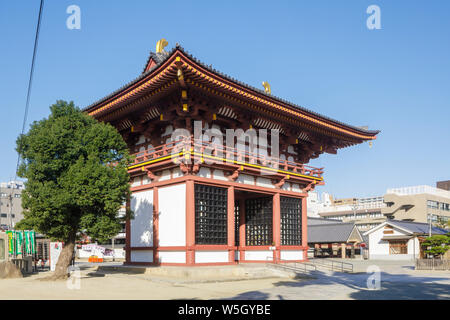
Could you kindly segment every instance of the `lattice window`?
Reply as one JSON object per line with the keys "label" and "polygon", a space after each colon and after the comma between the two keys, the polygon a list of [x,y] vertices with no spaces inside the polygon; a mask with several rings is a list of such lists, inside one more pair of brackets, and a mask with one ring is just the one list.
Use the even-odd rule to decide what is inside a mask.
{"label": "lattice window", "polygon": [[266,198],[247,199],[245,203],[246,231],[246,245],[249,246],[272,245],[273,241],[272,232],[272,222],[273,216],[272,197],[264,197]]}
{"label": "lattice window", "polygon": [[196,244],[227,244],[227,189],[216,187],[197,184],[195,186],[195,232]]}
{"label": "lattice window", "polygon": [[407,240],[390,240],[389,242],[389,246],[390,254],[407,254]]}
{"label": "lattice window", "polygon": [[235,245],[238,246],[239,246],[239,237],[240,219],[240,209],[239,202],[237,199],[235,202],[234,212],[235,224]]}
{"label": "lattice window", "polygon": [[280,228],[281,234],[281,245],[301,245],[302,235],[301,231],[302,227],[302,200],[297,198],[284,197],[280,197],[280,204],[281,210],[280,214],[281,222]]}

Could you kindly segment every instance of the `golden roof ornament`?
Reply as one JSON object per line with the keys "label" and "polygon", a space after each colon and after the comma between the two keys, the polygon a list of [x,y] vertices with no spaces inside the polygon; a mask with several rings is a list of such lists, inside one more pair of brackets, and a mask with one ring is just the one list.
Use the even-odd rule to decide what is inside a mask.
{"label": "golden roof ornament", "polygon": [[269,83],[264,81],[263,83],[262,81],[262,84],[264,88],[265,93],[270,94],[271,94],[271,88]]}
{"label": "golden roof ornament", "polygon": [[159,40],[156,45],[156,53],[161,53],[165,52],[164,49],[168,44],[167,40],[163,38]]}

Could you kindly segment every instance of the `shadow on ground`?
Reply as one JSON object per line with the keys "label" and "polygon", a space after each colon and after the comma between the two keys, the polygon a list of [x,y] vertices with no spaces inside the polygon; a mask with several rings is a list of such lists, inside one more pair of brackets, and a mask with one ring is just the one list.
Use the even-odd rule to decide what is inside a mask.
{"label": "shadow on ground", "polygon": [[[360,273],[354,274],[334,272],[327,273],[319,271],[316,271],[310,274],[316,279],[310,280],[306,279],[290,281],[280,281],[275,283],[273,288],[260,291],[251,291],[242,293],[228,299],[320,299],[333,299],[333,296],[340,297],[346,294],[349,299],[364,300],[420,299],[427,300],[450,299],[450,284],[436,283],[439,281],[449,281],[450,277],[422,277],[419,275],[380,273],[380,284],[379,289],[368,289],[368,280],[372,273]],[[316,286],[315,290],[307,290],[312,286]],[[374,283],[369,280],[370,285]]]}

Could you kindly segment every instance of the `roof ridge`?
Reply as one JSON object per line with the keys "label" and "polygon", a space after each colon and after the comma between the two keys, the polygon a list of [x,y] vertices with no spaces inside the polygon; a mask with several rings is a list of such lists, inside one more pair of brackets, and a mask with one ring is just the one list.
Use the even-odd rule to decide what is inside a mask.
{"label": "roof ridge", "polygon": [[350,222],[340,222],[342,223],[337,223],[321,224],[317,224],[308,226],[308,228],[317,226],[321,226],[328,225],[326,226],[335,225],[341,225],[339,226],[346,225],[354,225],[354,223]]}

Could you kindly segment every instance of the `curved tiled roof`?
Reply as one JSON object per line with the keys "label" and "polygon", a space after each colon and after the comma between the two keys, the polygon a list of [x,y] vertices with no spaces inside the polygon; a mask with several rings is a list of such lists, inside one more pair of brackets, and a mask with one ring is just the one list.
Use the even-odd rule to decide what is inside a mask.
{"label": "curved tiled roof", "polygon": [[[379,133],[379,130],[368,130],[347,124],[320,114],[271,94],[267,94],[265,91],[242,82],[211,67],[211,65],[207,65],[196,58],[177,43],[176,46],[169,52],[165,54],[159,54],[151,52],[148,58],[142,74],[133,80],[124,85],[110,94],[86,107],[82,111],[86,111],[103,102],[111,98],[132,85],[143,79],[164,63],[177,51],[181,52],[190,59],[210,72],[218,76],[257,93],[266,96],[267,98],[275,100],[301,111],[332,122],[339,125],[347,127],[364,134],[375,135]],[[146,71],[145,71],[151,59],[155,61],[156,65]]]}

